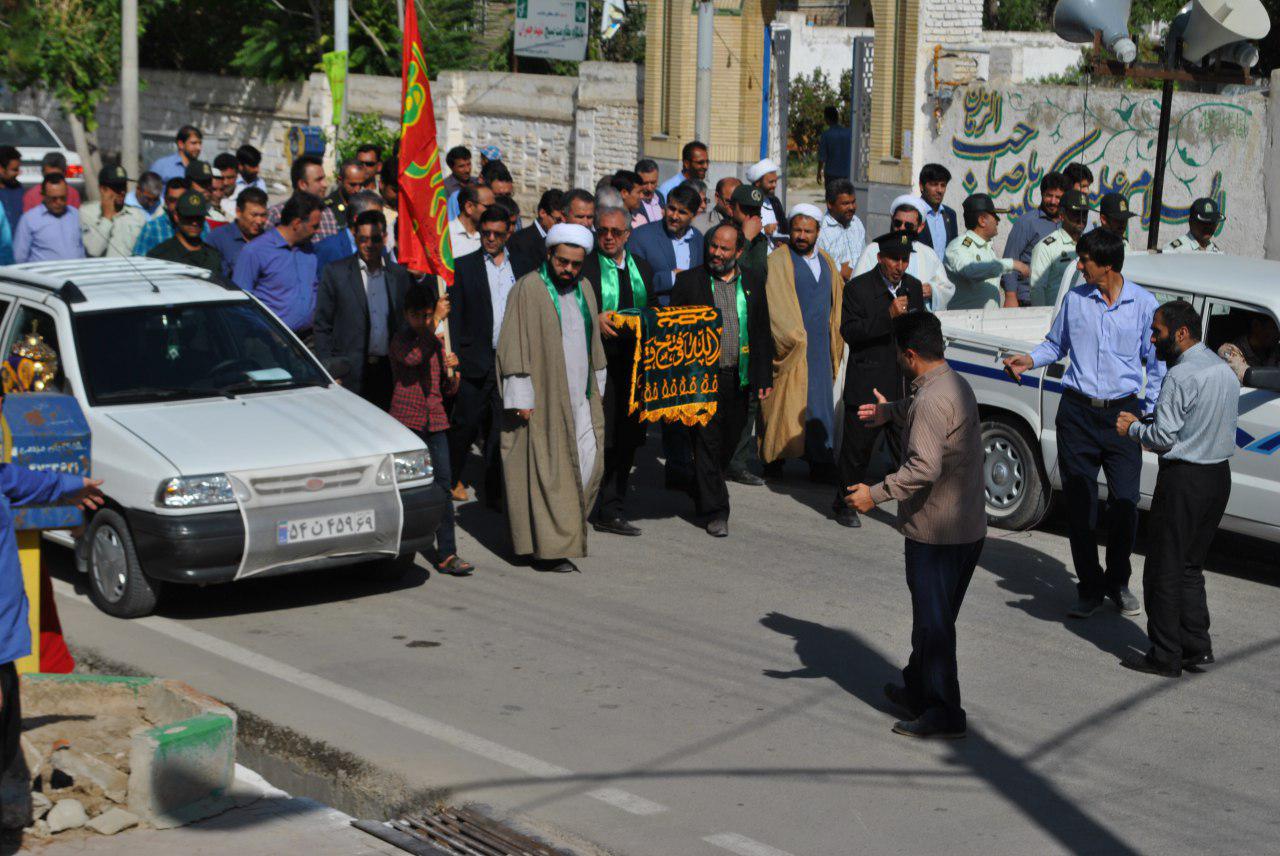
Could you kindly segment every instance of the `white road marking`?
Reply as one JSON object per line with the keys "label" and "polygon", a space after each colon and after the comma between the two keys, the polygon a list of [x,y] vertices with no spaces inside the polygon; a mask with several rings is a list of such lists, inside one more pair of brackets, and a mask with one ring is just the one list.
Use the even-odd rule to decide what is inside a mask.
{"label": "white road marking", "polygon": [[587,793],[591,797],[633,814],[644,816],[657,814],[667,811],[667,807],[623,790],[615,788],[603,788]]}
{"label": "white road marking", "polygon": [[741,856],[793,856],[787,852],[772,847],[744,836],[733,833],[722,833],[705,837],[701,840]]}
{"label": "white road marking", "polygon": [[[185,626],[173,620],[152,616],[132,621],[168,637],[224,658],[232,662],[340,702],[431,738],[527,774],[542,778],[564,778],[574,775],[571,770],[547,762],[399,706],[306,672],[222,639]],[[666,807],[620,789],[604,788],[587,793],[592,798],[636,815],[650,815],[665,811]],[[56,594],[88,604],[88,598],[77,594],[72,585],[60,580],[52,580]]]}

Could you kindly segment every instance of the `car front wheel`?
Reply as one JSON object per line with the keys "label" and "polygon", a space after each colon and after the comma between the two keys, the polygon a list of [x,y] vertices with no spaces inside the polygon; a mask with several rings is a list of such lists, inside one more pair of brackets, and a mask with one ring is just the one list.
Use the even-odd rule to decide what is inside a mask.
{"label": "car front wheel", "polygon": [[128,618],[142,617],[153,612],[158,602],[160,583],[147,578],[143,572],[126,521],[117,511],[103,508],[95,514],[85,536],[90,596],[95,605],[104,612],[115,617]]}

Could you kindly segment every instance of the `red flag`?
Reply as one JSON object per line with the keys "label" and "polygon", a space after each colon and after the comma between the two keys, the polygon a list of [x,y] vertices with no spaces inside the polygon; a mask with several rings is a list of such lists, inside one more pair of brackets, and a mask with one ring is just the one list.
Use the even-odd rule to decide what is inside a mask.
{"label": "red flag", "polygon": [[396,253],[399,262],[412,270],[434,274],[447,285],[452,285],[454,264],[447,224],[447,195],[444,188],[436,134],[436,123],[414,1],[405,2],[405,20],[402,67],[402,126],[399,168],[399,209]]}

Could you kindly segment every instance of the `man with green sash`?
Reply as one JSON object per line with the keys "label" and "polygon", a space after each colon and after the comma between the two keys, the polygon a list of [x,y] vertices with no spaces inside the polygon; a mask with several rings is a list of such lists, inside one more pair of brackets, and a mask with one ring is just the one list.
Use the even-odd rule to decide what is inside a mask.
{"label": "man with green sash", "polygon": [[637,450],[644,444],[646,429],[638,414],[629,413],[636,339],[629,328],[616,328],[609,318],[612,313],[657,305],[652,288],[652,270],[646,261],[628,252],[626,246],[631,230],[629,213],[622,208],[602,207],[595,211],[596,251],[589,254],[584,264],[582,275],[592,286],[600,313],[598,323],[607,365],[607,383],[602,400],[605,422],[603,479],[591,521],[595,530],[626,536],[638,536],[642,531],[628,521],[625,512],[625,497]]}
{"label": "man with green sash", "polygon": [[519,555],[531,555],[536,570],[563,573],[578,570],[570,559],[586,555],[588,515],[594,504],[603,471],[604,417],[601,401],[606,385],[606,363],[600,337],[598,305],[593,291],[580,274],[594,243],[591,231],[582,225],[560,223],[547,232],[545,263],[516,282],[508,300],[496,354],[497,373],[501,383],[504,409],[500,442],[507,511],[514,550]]}
{"label": "man with green sash", "polygon": [[703,265],[677,275],[672,293],[671,306],[715,306],[721,315],[720,355],[717,365],[717,410],[707,424],[693,429],[695,500],[698,514],[706,519],[706,532],[715,537],[727,537],[730,507],[725,475],[748,415],[749,391],[754,390],[762,400],[771,393],[773,350],[767,306],[764,301],[765,278],[757,272],[741,270],[739,263],[748,242],[736,224],[725,222],[706,235]]}

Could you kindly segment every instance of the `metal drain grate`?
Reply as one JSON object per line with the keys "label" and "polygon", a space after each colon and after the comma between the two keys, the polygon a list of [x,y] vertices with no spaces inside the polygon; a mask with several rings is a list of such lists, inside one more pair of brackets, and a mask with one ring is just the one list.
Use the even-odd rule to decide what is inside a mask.
{"label": "metal drain grate", "polygon": [[468,809],[441,808],[383,823],[371,821],[352,821],[355,827],[417,856],[573,856],[562,850],[554,850]]}

